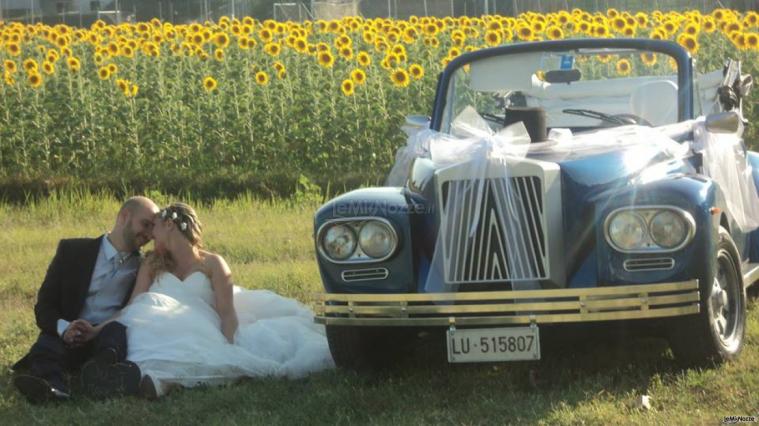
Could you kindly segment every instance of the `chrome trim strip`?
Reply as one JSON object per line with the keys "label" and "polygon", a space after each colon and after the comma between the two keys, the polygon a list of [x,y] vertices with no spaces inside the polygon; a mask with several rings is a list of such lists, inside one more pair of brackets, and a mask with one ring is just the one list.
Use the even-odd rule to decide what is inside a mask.
{"label": "chrome trim strip", "polygon": [[746,265],[752,268],[743,274],[743,279],[744,287],[747,288],[755,284],[759,279],[759,264],[752,264]]}
{"label": "chrome trim strip", "polygon": [[675,260],[672,258],[650,258],[646,259],[628,259],[623,262],[624,271],[631,272],[655,271],[660,270],[670,270],[674,268],[675,264]]}
{"label": "chrome trim strip", "polygon": [[[486,292],[374,294],[319,294],[315,296],[317,303],[315,322],[332,325],[449,326],[452,322],[458,325],[486,325],[601,321],[663,317],[694,314],[700,311],[700,296],[698,279],[682,282],[589,288]],[[434,304],[429,302],[450,302],[441,304]]]}
{"label": "chrome trim strip", "polygon": [[[690,213],[676,206],[664,205],[646,205],[644,206],[630,206],[618,208],[609,213],[604,221],[603,228],[604,236],[607,244],[614,249],[622,253],[636,254],[655,253],[670,253],[681,249],[691,242],[695,235],[696,225],[694,218]],[[616,246],[612,241],[609,235],[608,229],[611,219],[617,214],[622,211],[629,210],[658,210],[672,210],[682,217],[689,226],[688,234],[681,244],[676,247],[670,249],[658,248],[630,250],[624,250]],[[649,238],[653,243],[653,238],[650,237],[649,231],[650,225],[645,219],[641,217],[646,226],[645,230]]]}
{"label": "chrome trim strip", "polygon": [[[319,254],[325,259],[334,264],[360,264],[381,262],[393,256],[399,247],[399,240],[397,231],[395,227],[388,219],[382,217],[370,216],[359,216],[355,217],[330,219],[321,225],[316,232],[316,244]],[[380,258],[358,259],[335,260],[328,256],[322,246],[322,234],[328,227],[338,223],[370,221],[375,220],[386,224],[390,229],[395,243],[394,247],[387,256]],[[356,248],[351,256],[354,256],[356,252],[360,247],[359,240],[360,228],[356,233]]]}
{"label": "chrome trim strip", "polygon": [[383,280],[388,278],[389,274],[389,270],[386,268],[376,268],[372,269],[352,270],[345,270],[341,272],[341,277],[343,281],[348,282],[366,281],[375,280]]}

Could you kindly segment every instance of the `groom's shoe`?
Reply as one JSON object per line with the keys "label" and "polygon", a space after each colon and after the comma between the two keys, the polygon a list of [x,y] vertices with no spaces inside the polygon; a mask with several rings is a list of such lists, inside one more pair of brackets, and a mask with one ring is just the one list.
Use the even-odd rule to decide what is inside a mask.
{"label": "groom's shoe", "polygon": [[148,400],[157,400],[159,396],[159,392],[155,382],[150,375],[145,375],[140,382],[140,395],[144,398]]}
{"label": "groom's shoe", "polygon": [[137,365],[128,361],[116,362],[116,353],[111,349],[107,349],[98,353],[83,366],[81,372],[82,388],[86,394],[95,399],[103,399],[126,395],[137,395],[139,391],[140,371]]}
{"label": "groom's shoe", "polygon": [[30,375],[20,374],[13,378],[13,382],[16,388],[33,404],[39,404],[56,401],[65,401],[71,398],[67,389],[62,385],[55,385],[42,378]]}

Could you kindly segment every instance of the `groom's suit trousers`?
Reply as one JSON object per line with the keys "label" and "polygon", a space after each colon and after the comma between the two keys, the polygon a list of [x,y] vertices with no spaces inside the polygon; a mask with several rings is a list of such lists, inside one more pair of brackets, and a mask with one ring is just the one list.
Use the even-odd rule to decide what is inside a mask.
{"label": "groom's suit trousers", "polygon": [[83,345],[75,347],[65,345],[61,338],[43,333],[39,335],[38,339],[25,357],[14,366],[14,370],[27,370],[29,374],[43,378],[57,387],[67,388],[63,378],[63,371],[77,369],[94,354],[107,348],[111,348],[116,351],[118,361],[122,361],[126,358],[127,344],[126,327],[119,322],[112,322],[105,325],[97,337]]}

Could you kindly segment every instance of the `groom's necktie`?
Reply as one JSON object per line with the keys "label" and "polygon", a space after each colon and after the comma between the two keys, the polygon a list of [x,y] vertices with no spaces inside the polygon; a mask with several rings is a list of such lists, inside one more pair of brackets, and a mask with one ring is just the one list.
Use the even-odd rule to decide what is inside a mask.
{"label": "groom's necktie", "polygon": [[121,266],[127,261],[131,254],[131,253],[122,252],[118,252],[112,259],[112,269],[110,274],[110,278],[113,278],[116,274]]}

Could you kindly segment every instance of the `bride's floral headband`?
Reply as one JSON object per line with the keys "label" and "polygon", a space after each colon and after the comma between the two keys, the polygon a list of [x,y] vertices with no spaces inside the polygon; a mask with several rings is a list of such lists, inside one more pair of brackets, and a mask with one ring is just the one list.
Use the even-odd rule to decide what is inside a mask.
{"label": "bride's floral headband", "polygon": [[159,215],[162,220],[166,220],[170,218],[183,232],[187,230],[188,226],[188,221],[192,223],[192,218],[180,213],[178,215],[177,211],[170,211],[171,207],[168,207],[160,211]]}

